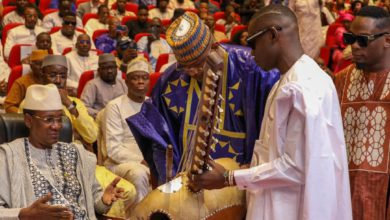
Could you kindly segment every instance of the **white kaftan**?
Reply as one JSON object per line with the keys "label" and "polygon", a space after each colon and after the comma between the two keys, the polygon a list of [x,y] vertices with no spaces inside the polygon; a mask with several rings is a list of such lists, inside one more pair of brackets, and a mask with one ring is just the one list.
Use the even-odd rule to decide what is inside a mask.
{"label": "white kaftan", "polygon": [[272,89],[268,97],[259,140],[256,142],[255,151],[250,169],[240,170],[233,172],[238,188],[248,190],[248,202],[247,219],[266,220],[323,220],[352,220],[350,193],[346,152],[339,103],[336,91],[332,81],[308,55],[303,55],[291,68]]}

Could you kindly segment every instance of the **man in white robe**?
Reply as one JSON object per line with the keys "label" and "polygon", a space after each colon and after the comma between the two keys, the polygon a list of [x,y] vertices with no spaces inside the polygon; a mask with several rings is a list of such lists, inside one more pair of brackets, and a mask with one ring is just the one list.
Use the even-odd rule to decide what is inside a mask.
{"label": "man in white robe", "polygon": [[71,47],[72,48],[76,45],[78,36],[82,34],[82,32],[77,31],[76,28],[77,20],[75,14],[71,13],[73,14],[68,14],[63,17],[62,26],[61,30],[58,31],[52,34],[51,33],[53,55],[54,54],[62,55],[64,49],[67,48]]}
{"label": "man in white robe", "polygon": [[97,70],[98,66],[98,57],[94,51],[90,51],[91,47],[91,41],[89,35],[83,34],[78,36],[76,45],[76,49],[65,55],[67,57],[68,67],[69,72],[67,84],[68,86],[73,88],[77,88],[80,77],[85,71],[92,70]]}
{"label": "man in white robe", "polygon": [[339,104],[336,90],[331,80],[311,58],[303,53],[303,49],[300,43],[297,18],[289,8],[279,5],[270,5],[260,10],[259,14],[250,22],[248,42],[251,46],[257,64],[266,70],[277,67],[281,73],[281,79],[275,84],[268,97],[267,101],[259,139],[256,144],[254,154],[252,158],[251,168],[239,170],[229,171],[210,160],[210,166],[214,169],[198,176],[192,175],[195,184],[203,188],[210,189],[236,185],[241,189],[246,189],[248,202],[247,219],[266,220],[302,220],[307,219],[314,220],[348,220],[352,220],[350,192],[346,152]]}
{"label": "man in white robe", "polygon": [[46,30],[37,25],[38,19],[38,15],[36,9],[33,7],[26,7],[24,11],[25,24],[14,28],[9,31],[5,42],[4,51],[4,56],[7,61],[12,47],[16,44],[35,44],[36,40],[36,36],[40,33],[45,31]]}
{"label": "man in white robe", "polygon": [[108,7],[105,5],[101,5],[98,9],[98,19],[94,19],[94,18],[89,19],[84,28],[87,34],[91,37],[93,36],[94,31],[101,29],[108,29],[108,25],[109,11]]}
{"label": "man in white robe", "polygon": [[27,90],[24,105],[25,124],[29,129],[29,137],[17,139],[7,144],[0,145],[0,176],[2,187],[0,187],[0,219],[74,219],[96,219],[95,212],[102,214],[108,211],[113,202],[122,197],[123,190],[115,186],[120,181],[119,177],[114,180],[103,191],[95,177],[96,160],[94,155],[88,152],[81,146],[75,143],[69,143],[58,142],[63,116],[60,93],[54,84],[48,85],[32,85]]}
{"label": "man in white robe", "polygon": [[143,60],[137,60],[129,65],[127,75],[126,84],[128,88],[128,93],[113,100],[106,106],[102,122],[105,126],[103,133],[105,141],[103,148],[103,157],[104,165],[115,174],[127,180],[135,185],[137,192],[137,197],[136,202],[140,201],[149,193],[149,168],[145,165],[143,156],[129,127],[126,121],[127,118],[139,112],[145,99],[145,95],[148,90],[149,84],[149,64]]}

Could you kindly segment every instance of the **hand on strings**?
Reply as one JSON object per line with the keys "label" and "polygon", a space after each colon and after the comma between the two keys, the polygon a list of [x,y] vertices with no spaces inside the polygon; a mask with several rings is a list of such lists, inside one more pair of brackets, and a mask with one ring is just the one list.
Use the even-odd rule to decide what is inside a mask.
{"label": "hand on strings", "polygon": [[211,169],[199,175],[190,175],[190,180],[192,184],[197,187],[205,189],[219,189],[225,187],[225,179],[224,174],[226,170],[224,167],[216,163],[211,159],[210,158],[207,162]]}
{"label": "hand on strings", "polygon": [[119,199],[121,199],[125,198],[123,195],[124,189],[116,186],[117,184],[121,179],[120,177],[116,177],[106,188],[104,191],[104,193],[102,199],[103,203],[108,206],[113,205],[111,204]]}
{"label": "hand on strings", "polygon": [[36,220],[42,219],[49,220],[55,220],[59,219],[64,220],[72,220],[74,216],[72,212],[66,207],[57,205],[50,205],[46,203],[52,199],[52,194],[50,193],[38,199],[28,207],[21,209],[19,213],[19,219],[22,220],[26,219],[31,220]]}

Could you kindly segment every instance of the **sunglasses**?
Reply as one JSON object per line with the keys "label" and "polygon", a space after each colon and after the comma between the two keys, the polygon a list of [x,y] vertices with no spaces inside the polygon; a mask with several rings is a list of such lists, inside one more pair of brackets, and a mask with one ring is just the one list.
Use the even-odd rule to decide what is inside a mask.
{"label": "sunglasses", "polygon": [[360,47],[367,47],[369,43],[377,39],[382,36],[389,34],[388,32],[378,33],[380,34],[366,35],[356,35],[352,33],[348,32],[343,34],[343,40],[345,44],[350,45],[354,44],[356,41]]}
{"label": "sunglasses", "polygon": [[63,24],[66,25],[71,25],[76,26],[76,22],[67,21],[63,21]]}
{"label": "sunglasses", "polygon": [[273,29],[277,31],[281,31],[282,29],[281,27],[277,26],[273,26],[263,29],[252,35],[247,38],[247,42],[248,46],[252,48],[253,50],[255,46],[255,39],[259,37],[269,31]]}

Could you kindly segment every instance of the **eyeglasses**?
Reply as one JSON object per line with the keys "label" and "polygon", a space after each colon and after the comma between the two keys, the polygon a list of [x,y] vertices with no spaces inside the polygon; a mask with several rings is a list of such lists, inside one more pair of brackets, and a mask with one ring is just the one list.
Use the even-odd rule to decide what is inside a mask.
{"label": "eyeglasses", "polygon": [[345,44],[350,45],[354,44],[356,41],[360,47],[367,47],[369,43],[377,39],[382,36],[389,34],[388,32],[378,33],[380,34],[364,35],[356,35],[350,32],[348,33],[344,33],[343,36],[343,40]]}
{"label": "eyeglasses", "polygon": [[63,21],[63,24],[66,25],[71,25],[76,26],[77,23],[75,22],[67,21]]}
{"label": "eyeglasses", "polygon": [[253,49],[254,49],[255,41],[255,39],[259,37],[265,33],[273,29],[278,30],[276,31],[281,31],[282,29],[281,27],[277,26],[273,26],[263,29],[252,35],[247,38],[247,44]]}
{"label": "eyeglasses", "polygon": [[91,44],[91,41],[89,40],[79,40],[79,43],[82,44]]}
{"label": "eyeglasses", "polygon": [[62,124],[65,119],[66,116],[54,117],[42,117],[35,115],[30,115],[33,117],[42,121],[46,124],[49,125],[53,125],[57,123],[58,124]]}

